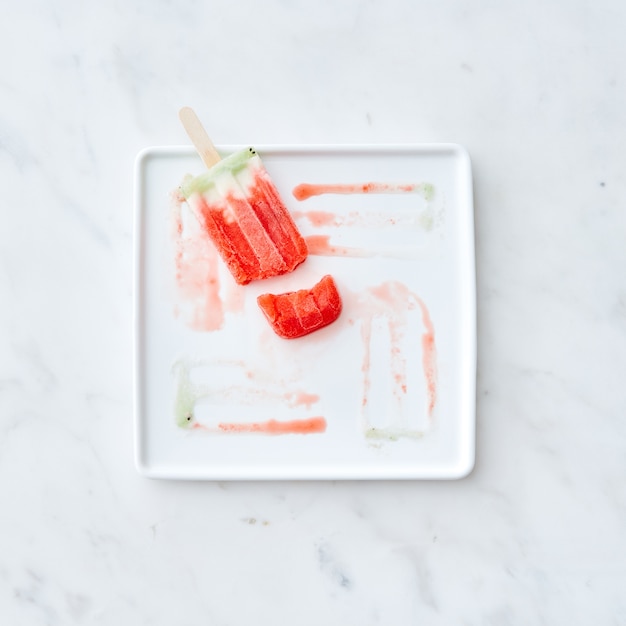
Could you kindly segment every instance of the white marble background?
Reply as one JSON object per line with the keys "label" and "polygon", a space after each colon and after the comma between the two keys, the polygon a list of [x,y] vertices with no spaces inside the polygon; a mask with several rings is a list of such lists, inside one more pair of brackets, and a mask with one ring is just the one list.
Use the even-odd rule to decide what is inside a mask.
{"label": "white marble background", "polygon": [[[11,626],[87,624],[100,625],[435,625],[626,624],[626,43],[626,6],[622,1],[428,2],[406,0],[128,1],[25,0],[3,4],[0,45],[0,624]],[[304,143],[456,141],[465,145],[474,157],[479,317],[477,468],[468,479],[447,483],[169,483],[139,478],[132,459],[132,168],[135,154],[147,145],[187,143],[176,114],[182,103],[196,106],[218,143]]]}

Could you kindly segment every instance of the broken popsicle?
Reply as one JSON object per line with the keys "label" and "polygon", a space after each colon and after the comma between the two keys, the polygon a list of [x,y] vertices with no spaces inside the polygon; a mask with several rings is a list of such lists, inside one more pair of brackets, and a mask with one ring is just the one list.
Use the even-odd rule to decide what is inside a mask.
{"label": "broken popsicle", "polygon": [[256,300],[276,334],[287,339],[298,338],[317,330],[335,321],[338,317],[342,308],[342,302],[333,279],[330,275],[326,275],[311,289],[305,289],[276,295],[268,293],[259,296]]}
{"label": "broken popsicle", "polygon": [[183,195],[202,224],[237,283],[242,285],[258,279],[262,279],[291,272],[306,259],[308,253],[306,244],[256,151],[252,148],[241,150],[221,160],[193,112],[186,108],[181,111],[181,120],[209,170],[198,176],[185,181],[181,188]]}

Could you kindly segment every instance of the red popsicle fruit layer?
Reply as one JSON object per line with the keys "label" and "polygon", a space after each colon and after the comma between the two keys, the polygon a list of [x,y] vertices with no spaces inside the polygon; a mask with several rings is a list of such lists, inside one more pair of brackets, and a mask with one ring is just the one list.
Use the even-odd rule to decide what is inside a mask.
{"label": "red popsicle fruit layer", "polygon": [[252,281],[291,272],[306,259],[308,252],[306,244],[268,173],[254,150],[249,149],[235,154],[221,162],[206,174],[190,185],[200,188],[189,195],[189,201],[228,268],[238,284],[246,284]]}

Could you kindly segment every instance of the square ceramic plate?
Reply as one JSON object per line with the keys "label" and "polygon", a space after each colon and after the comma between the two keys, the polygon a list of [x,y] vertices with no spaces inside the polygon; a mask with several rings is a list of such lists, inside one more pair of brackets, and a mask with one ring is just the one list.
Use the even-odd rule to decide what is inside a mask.
{"label": "square ceramic plate", "polygon": [[[143,150],[136,160],[135,255],[135,424],[137,468],[147,477],[178,479],[450,479],[464,477],[473,468],[475,444],[475,380],[476,348],[474,239],[471,165],[465,149],[453,144],[399,146],[256,147],[309,246],[310,257],[291,274],[238,287],[205,237],[188,205],[176,199],[176,190],[185,176],[203,172],[203,165],[191,147],[160,147]],[[327,273],[334,277],[344,304],[338,321],[305,337],[288,341],[275,335],[256,304],[257,295],[310,288]],[[223,156],[240,147],[219,147]]]}

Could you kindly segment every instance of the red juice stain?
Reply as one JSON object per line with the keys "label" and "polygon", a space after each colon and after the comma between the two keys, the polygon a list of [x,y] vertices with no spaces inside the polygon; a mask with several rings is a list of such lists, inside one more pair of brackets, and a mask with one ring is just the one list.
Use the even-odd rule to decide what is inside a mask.
{"label": "red juice stain", "polygon": [[285,421],[271,420],[262,422],[240,423],[222,423],[218,424],[218,429],[223,432],[234,433],[255,433],[271,435],[298,434],[312,434],[325,432],[327,424],[325,418],[319,416],[303,419]]}
{"label": "red juice stain", "polygon": [[365,182],[367,183],[347,184],[311,184],[305,183],[297,185],[292,192],[295,198],[301,202],[312,197],[324,194],[360,194],[383,193],[409,193],[421,191],[424,185],[420,184],[393,184],[387,183]]}

